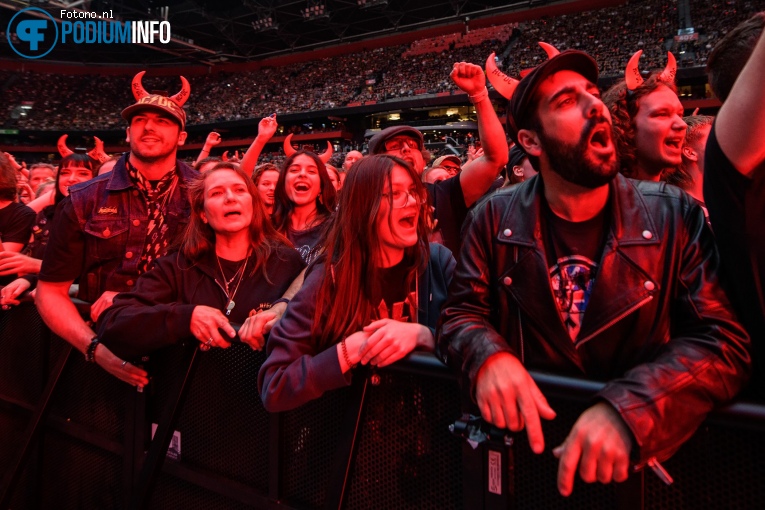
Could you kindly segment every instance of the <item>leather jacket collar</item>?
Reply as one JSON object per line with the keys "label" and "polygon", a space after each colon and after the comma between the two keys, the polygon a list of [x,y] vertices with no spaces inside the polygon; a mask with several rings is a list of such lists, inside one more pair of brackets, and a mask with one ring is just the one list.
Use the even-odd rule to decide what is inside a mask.
{"label": "leather jacket collar", "polygon": [[[593,290],[583,324],[576,341],[572,343],[559,315],[550,284],[547,262],[540,221],[541,199],[544,188],[542,179],[537,176],[518,186],[500,221],[497,236],[497,242],[519,246],[513,251],[515,259],[506,273],[501,275],[514,299],[538,329],[560,347],[572,361],[578,360],[577,349],[587,342],[651,300],[659,290],[659,284],[652,279],[651,257],[646,257],[645,246],[661,244],[661,234],[658,230],[646,204],[633,183],[618,174],[609,185],[609,197],[611,208],[611,218]],[[526,211],[520,216],[517,211]]]}

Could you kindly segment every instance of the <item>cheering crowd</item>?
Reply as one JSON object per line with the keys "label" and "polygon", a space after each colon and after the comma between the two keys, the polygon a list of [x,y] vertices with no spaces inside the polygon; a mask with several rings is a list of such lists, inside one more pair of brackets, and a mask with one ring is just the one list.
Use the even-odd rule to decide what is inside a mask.
{"label": "cheering crowd", "polygon": [[[677,3],[664,0],[641,0],[618,6],[548,18],[544,18],[416,41],[412,44],[375,49],[311,61],[236,73],[222,72],[190,78],[195,93],[186,105],[189,122],[195,124],[263,117],[277,111],[282,114],[335,108],[368,101],[380,102],[396,98],[459,91],[447,77],[454,61],[481,62],[493,50],[500,56],[506,48],[506,57],[501,58],[505,73],[515,76],[541,62],[536,41],[545,41],[561,49],[579,49],[592,55],[598,63],[601,76],[619,76],[632,51],[644,49],[647,68],[658,68],[668,48],[678,55],[679,67],[704,67],[711,49],[729,29],[758,11],[756,0],[743,0],[694,3],[691,15],[696,38],[686,42],[674,42],[670,39],[680,29]],[[113,129],[120,127],[119,108],[131,99],[123,85],[124,77],[103,75],[94,80],[90,75],[62,76],[27,71],[11,74],[0,94],[0,102],[11,108],[23,101],[34,107],[18,119],[6,112],[4,126],[24,129],[65,130]],[[163,81],[154,88],[170,87],[169,82]]]}
{"label": "cheering crowd", "polygon": [[[371,137],[367,154],[349,151],[339,167],[330,166],[331,147],[319,154],[286,144],[282,167],[256,165],[261,151],[277,129],[277,116],[264,117],[248,152],[223,162],[208,156],[221,138],[210,134],[194,168],[175,157],[186,140],[187,110],[193,86],[182,76],[179,91],[169,96],[147,92],[139,72],[130,86],[135,101],[121,111],[130,151],[113,160],[98,145],[87,154],[72,153],[61,140],[59,167],[17,165],[11,155],[0,155],[1,306],[17,306],[23,293],[32,292],[39,313],[52,331],[112,375],[138,388],[149,384],[149,374],[136,361],[166,346],[192,341],[202,350],[224,349],[239,341],[268,354],[257,378],[263,404],[268,411],[290,410],[352,381],[357,365],[389,366],[416,350],[432,352],[459,373],[474,411],[496,427],[525,432],[534,453],[546,449],[541,422],[557,416],[527,370],[539,370],[603,381],[605,385],[553,453],[559,459],[558,490],[571,495],[576,475],[586,482],[624,481],[632,467],[658,466],[688,439],[710,411],[745,390],[754,399],[764,398],[761,342],[765,339],[765,234],[760,224],[765,212],[765,38],[761,37],[765,14],[761,12],[727,33],[708,56],[709,84],[723,104],[715,118],[686,117],[674,83],[678,66],[672,53],[642,60],[639,44],[621,64],[623,78],[602,94],[597,85],[602,68],[589,53],[542,43],[532,70],[523,77],[501,71],[492,55],[484,68],[468,62],[454,62],[447,79],[475,106],[481,148],[465,157],[447,156],[431,162],[421,132],[411,126],[390,126]],[[507,126],[501,125],[488,94],[486,79],[507,101]],[[70,298],[71,284],[78,283],[77,298],[92,304],[89,317],[81,317]],[[19,189],[28,195],[28,206],[18,202]]]}

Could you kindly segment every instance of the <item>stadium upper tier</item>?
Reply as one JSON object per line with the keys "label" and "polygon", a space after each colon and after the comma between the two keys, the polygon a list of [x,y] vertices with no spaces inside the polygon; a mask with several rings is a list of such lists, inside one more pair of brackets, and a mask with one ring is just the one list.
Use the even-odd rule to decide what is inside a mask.
{"label": "stadium upper tier", "polygon": [[[244,71],[215,72],[189,77],[193,91],[187,105],[188,123],[204,124],[260,117],[276,112],[280,114],[331,109],[428,94],[449,93],[457,90],[449,76],[453,63],[461,61],[484,63],[490,52],[496,52],[505,73],[517,77],[522,70],[533,67],[547,56],[536,43],[543,40],[562,50],[573,48],[586,51],[597,59],[603,76],[620,76],[632,52],[642,48],[641,70],[663,68],[668,49],[676,55],[680,67],[703,67],[713,45],[728,30],[765,6],[765,0],[729,0],[713,2],[691,1],[690,17],[696,36],[685,42],[675,40],[681,21],[676,0],[642,0],[615,7],[539,19],[419,40],[411,44],[374,49],[316,60]],[[133,70],[119,75],[91,74],[65,75],[36,72],[3,72],[0,79],[0,97],[5,109],[0,122],[4,128],[46,130],[92,130],[117,129],[124,126],[119,111],[132,100],[129,86]],[[148,89],[175,90],[179,84],[175,76],[151,77],[151,70],[143,81]]]}

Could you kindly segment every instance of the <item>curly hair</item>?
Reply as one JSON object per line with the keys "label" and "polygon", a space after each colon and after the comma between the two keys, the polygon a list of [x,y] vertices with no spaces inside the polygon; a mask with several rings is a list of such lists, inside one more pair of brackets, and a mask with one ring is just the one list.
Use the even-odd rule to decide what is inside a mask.
{"label": "curly hair", "polygon": [[614,139],[622,166],[621,172],[628,177],[632,177],[637,161],[635,145],[636,131],[634,120],[638,110],[640,99],[650,94],[662,86],[666,86],[676,93],[677,88],[674,82],[663,81],[659,79],[661,71],[655,71],[650,74],[639,87],[632,91],[628,90],[624,79],[619,80],[603,94],[602,100],[611,113]]}

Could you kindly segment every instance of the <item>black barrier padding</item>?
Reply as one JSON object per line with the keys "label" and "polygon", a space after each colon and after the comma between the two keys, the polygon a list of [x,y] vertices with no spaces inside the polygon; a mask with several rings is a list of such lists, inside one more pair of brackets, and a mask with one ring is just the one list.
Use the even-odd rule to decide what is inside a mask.
{"label": "black barrier padding", "polygon": [[[66,366],[52,397],[51,408],[51,416],[86,426],[101,436],[116,441],[122,441],[124,437],[128,392],[134,391],[130,386],[111,375],[95,363],[87,363],[79,351],[75,351]],[[65,341],[54,335],[51,344],[52,357],[57,357],[66,345]]]}
{"label": "black barrier padding", "polygon": [[43,442],[44,453],[43,470],[41,480],[43,494],[42,509],[68,510],[83,509],[93,510],[122,508],[121,477],[122,460],[120,456],[114,455],[92,445],[56,432],[47,432]]}
{"label": "black barrier padding", "polygon": [[173,509],[194,510],[251,510],[251,507],[229,499],[224,496],[204,489],[200,487],[173,477],[162,477],[158,482],[154,491],[152,500],[149,505],[148,509],[165,510]]}
{"label": "black barrier padding", "polygon": [[282,465],[282,499],[295,506],[318,509],[323,507],[331,475],[332,465],[338,445],[341,423],[348,406],[350,392],[348,388],[342,388],[327,393],[321,398],[308,403],[293,411],[283,413],[282,430],[283,438],[281,459]]}
{"label": "black barrier padding", "polygon": [[401,508],[441,510],[462,507],[461,445],[459,440],[450,434],[448,427],[459,414],[458,389],[456,382],[405,375],[380,374],[378,385],[368,385],[366,411],[345,509],[378,509]]}
{"label": "black barrier padding", "polygon": [[[22,437],[29,420],[30,413],[18,408],[0,402],[0,478],[5,473],[5,469],[9,468],[20,447],[18,440]],[[34,508],[40,489],[36,486],[35,477],[32,473],[35,466],[28,463],[16,485],[13,489],[10,508],[19,509]]]}
{"label": "black barrier padding", "polygon": [[[252,351],[247,345],[235,344],[229,349],[216,349],[199,353],[200,359],[176,429],[181,433],[181,462],[187,467],[201,469],[255,488],[266,494],[268,487],[269,416],[263,407],[257,389],[257,371],[265,359],[265,353]],[[180,367],[181,347],[164,350],[157,354],[152,362],[153,383],[155,388],[149,415],[153,423],[157,423],[162,412],[169,403],[170,379],[180,377],[187,367]]]}
{"label": "black barrier padding", "polygon": [[0,311],[0,398],[5,397],[32,405],[38,400],[47,376],[47,339],[50,333],[32,303],[23,303],[6,311]]}
{"label": "black barrier padding", "polygon": [[646,472],[646,508],[658,510],[679,508],[716,510],[721,508],[732,509],[748,509],[761,507],[765,499],[765,443],[762,439],[762,432],[729,428],[722,426],[704,426],[670,459],[662,464],[674,479],[674,485],[667,487],[653,474]]}
{"label": "black barrier padding", "polygon": [[615,489],[615,484],[605,485],[598,483],[586,484],[577,476],[572,494],[566,498],[560,495],[557,489],[558,460],[552,455],[552,449],[561,444],[567,436],[579,415],[586,409],[585,405],[554,399],[547,400],[558,415],[551,421],[542,420],[545,443],[544,453],[537,455],[531,450],[525,433],[515,435],[514,465],[512,482],[515,492],[515,508],[552,510],[559,509],[577,509],[586,510],[618,508]]}
{"label": "black barrier padding", "polygon": [[[29,407],[35,405],[38,401],[47,376],[47,352],[50,333],[32,303],[23,303],[6,311],[0,311],[0,477],[9,469],[19,450],[31,413],[14,403]],[[35,450],[12,491],[10,508],[35,508],[40,489],[37,485],[36,466],[37,453]],[[4,397],[8,399],[14,404],[3,402]]]}

